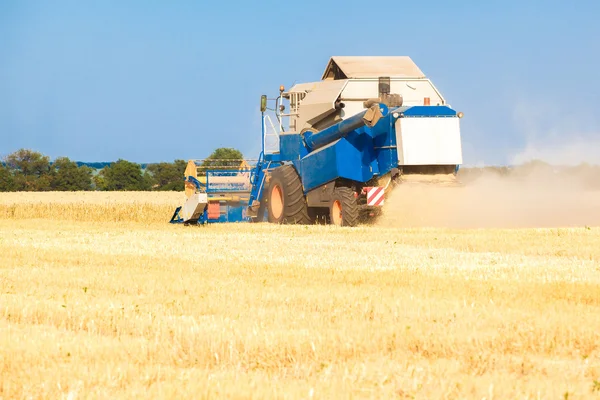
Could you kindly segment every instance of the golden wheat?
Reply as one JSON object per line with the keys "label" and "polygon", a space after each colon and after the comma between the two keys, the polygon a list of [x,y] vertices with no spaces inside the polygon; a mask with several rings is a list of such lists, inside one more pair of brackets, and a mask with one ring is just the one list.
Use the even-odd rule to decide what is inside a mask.
{"label": "golden wheat", "polygon": [[[328,226],[276,226],[268,224],[235,224],[198,227],[173,226],[164,222],[180,200],[171,194],[146,194],[92,201],[93,194],[74,195],[61,214],[53,193],[38,195],[33,214],[19,214],[32,205],[0,198],[3,207],[16,207],[14,217],[2,211],[0,221],[0,398],[402,398],[435,399],[439,398],[516,399],[597,398],[600,393],[600,228],[486,230],[414,229],[371,227],[338,229]],[[144,218],[124,211],[139,206],[132,199],[148,198],[142,207],[165,207],[166,214]],[[88,209],[89,220],[75,216]]]}
{"label": "golden wheat", "polygon": [[92,222],[108,221],[119,222],[131,221],[136,222],[168,222],[175,208],[183,203],[185,196],[178,192],[40,192],[15,192],[0,194],[0,218],[7,219],[47,219]]}

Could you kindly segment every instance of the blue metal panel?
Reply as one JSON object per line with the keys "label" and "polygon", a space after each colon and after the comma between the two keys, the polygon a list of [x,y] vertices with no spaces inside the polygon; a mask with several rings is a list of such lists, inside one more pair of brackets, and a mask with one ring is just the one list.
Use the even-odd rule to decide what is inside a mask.
{"label": "blue metal panel", "polygon": [[392,168],[396,168],[398,164],[398,157],[394,119],[390,114],[386,118],[381,120],[376,127],[377,130],[373,139],[373,146],[376,156],[375,164],[378,164],[378,171],[379,175],[384,175],[391,171]]}
{"label": "blue metal panel", "polygon": [[404,117],[454,117],[458,114],[456,111],[447,106],[413,106],[406,108],[402,107],[399,111],[403,113]]}
{"label": "blue metal panel", "polygon": [[[379,174],[379,167],[376,161],[376,152],[373,146],[373,139],[372,135],[376,135],[376,130],[365,126],[350,133],[345,138],[348,142],[351,145],[360,152],[360,162],[356,165],[360,167],[361,175],[358,181],[363,182],[368,180],[375,174]],[[347,161],[348,149],[344,150],[345,146],[343,144],[338,148],[339,160],[343,160],[344,164],[351,161]],[[342,177],[350,178],[342,173]]]}
{"label": "blue metal panel", "polygon": [[238,203],[232,204],[224,202],[220,204],[220,214],[218,218],[210,219],[207,218],[207,212],[205,211],[199,223],[215,223],[238,222],[245,222],[249,221],[247,214],[247,203]]}
{"label": "blue metal panel", "polygon": [[361,149],[357,148],[354,144],[349,141],[353,140],[359,142],[369,136],[363,135],[357,135],[351,138],[352,134],[347,136],[349,137],[340,139],[315,151],[296,164],[301,176],[305,192],[338,178],[344,178],[359,182],[365,182],[373,177],[373,172],[372,161],[374,158],[374,154],[370,148],[366,145]]}
{"label": "blue metal panel", "polygon": [[303,144],[302,139],[300,134],[281,134],[280,137],[280,152],[279,156],[281,161],[290,161],[297,160],[303,157],[308,153]]}
{"label": "blue metal panel", "polygon": [[264,161],[269,162],[277,162],[281,160],[281,155],[278,153],[274,153],[272,154],[264,154],[263,159]]}
{"label": "blue metal panel", "polygon": [[245,222],[248,220],[246,212],[247,212],[247,207],[245,204],[241,204],[236,206],[230,205],[228,205],[228,212],[227,214],[228,222]]}
{"label": "blue metal panel", "polygon": [[[300,161],[294,164],[301,177],[305,192],[337,178],[339,175],[337,170],[336,153],[335,149],[336,141],[312,153]],[[346,139],[340,139],[340,141]]]}
{"label": "blue metal panel", "polygon": [[[336,150],[336,161],[339,177],[361,182],[365,182],[373,177],[371,162],[374,155],[371,151],[370,146],[355,147],[350,141],[352,138],[342,139],[334,146]],[[361,138],[366,139],[370,138],[366,135],[361,135]]]}

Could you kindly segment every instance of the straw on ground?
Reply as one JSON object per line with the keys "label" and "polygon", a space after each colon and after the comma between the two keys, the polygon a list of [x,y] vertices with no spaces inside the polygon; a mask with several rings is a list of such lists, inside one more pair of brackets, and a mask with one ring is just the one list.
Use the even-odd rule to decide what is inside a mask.
{"label": "straw on ground", "polygon": [[166,223],[180,196],[151,193],[142,204],[146,211],[136,212],[138,193],[93,202],[94,193],[73,195],[73,201],[55,200],[60,194],[47,193],[36,202],[0,198],[0,398],[207,398],[211,397],[340,398],[596,398],[600,392],[600,228],[492,230],[403,229],[368,227],[337,229],[327,226],[277,226],[266,224],[240,224],[200,227],[173,226]]}

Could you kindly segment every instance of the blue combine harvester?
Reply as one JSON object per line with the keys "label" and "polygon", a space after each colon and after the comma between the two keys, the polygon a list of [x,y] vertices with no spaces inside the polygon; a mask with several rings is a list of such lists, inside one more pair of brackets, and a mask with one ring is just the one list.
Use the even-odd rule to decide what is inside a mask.
{"label": "blue combine harvester", "polygon": [[[310,224],[320,221],[342,226],[355,226],[362,220],[378,215],[386,197],[394,187],[410,177],[443,177],[445,183],[454,178],[462,161],[462,153],[459,120],[463,114],[453,109],[409,57],[332,57],[320,81],[295,85],[287,91],[281,87],[273,109],[269,109],[267,96],[261,96],[261,111],[263,116],[262,149],[258,159],[254,163],[243,162],[232,169],[211,169],[192,159],[185,172],[186,202],[174,212],[171,222],[190,224],[221,222],[260,222]],[[275,112],[278,128],[274,125],[266,111]]]}

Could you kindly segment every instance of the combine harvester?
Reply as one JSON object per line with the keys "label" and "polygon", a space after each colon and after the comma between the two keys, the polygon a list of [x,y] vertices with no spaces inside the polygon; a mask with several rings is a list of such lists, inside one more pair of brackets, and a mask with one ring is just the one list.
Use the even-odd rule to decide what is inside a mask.
{"label": "combine harvester", "polygon": [[459,120],[464,115],[451,108],[441,94],[410,58],[402,57],[332,57],[319,82],[297,84],[288,90],[281,87],[273,110],[277,119],[278,132],[267,114],[267,96],[261,96],[262,130],[262,150],[254,165],[243,163],[231,169],[204,167],[200,161],[190,160],[185,173],[186,202],[174,212],[171,222],[190,224],[221,222],[268,222],[288,224],[310,224],[320,221],[342,226],[356,226],[362,219],[376,216],[393,187],[404,182],[435,176],[455,177],[462,160]]}

